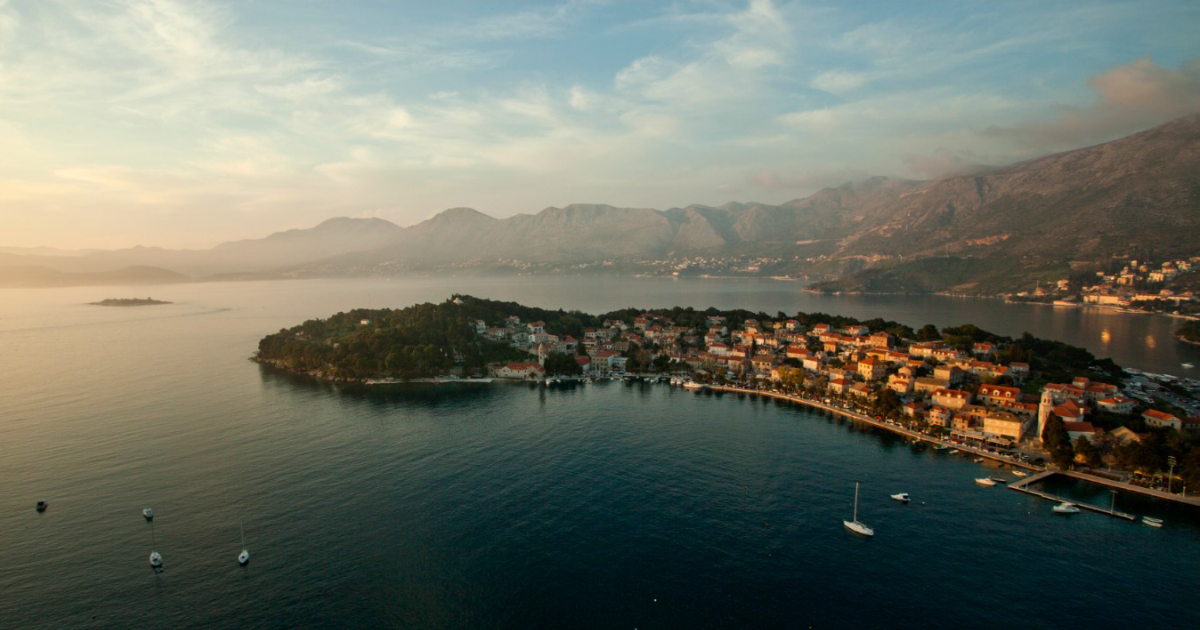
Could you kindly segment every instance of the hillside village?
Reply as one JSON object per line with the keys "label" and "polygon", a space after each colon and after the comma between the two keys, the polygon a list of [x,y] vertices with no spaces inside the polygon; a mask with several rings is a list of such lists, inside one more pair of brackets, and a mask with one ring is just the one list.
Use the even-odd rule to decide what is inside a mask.
{"label": "hillside village", "polygon": [[[1178,383],[1165,387],[1144,376],[1129,378],[1118,370],[1111,382],[1082,375],[1051,382],[1047,370],[1035,370],[1020,341],[965,341],[957,329],[947,329],[940,338],[918,341],[856,323],[839,326],[819,322],[808,327],[796,318],[734,320],[725,315],[704,314],[699,326],[682,325],[661,313],[645,312],[629,319],[605,319],[601,326],[583,329],[582,339],[553,333],[542,321],[523,322],[515,315],[493,324],[476,320],[476,332],[490,340],[503,341],[529,354],[528,361],[489,366],[492,377],[538,380],[558,376],[589,378],[670,373],[683,374],[699,383],[779,391],[832,401],[874,416],[919,427],[940,436],[999,449],[1046,448],[1059,463],[1098,466],[1105,461],[1139,467],[1130,454],[1146,438],[1169,430],[1185,441],[1200,438],[1200,407],[1173,408],[1166,400],[1186,406],[1194,402],[1169,393]],[[1095,374],[1094,366],[1077,366],[1081,372]],[[980,336],[990,336],[971,327],[961,327]]]}

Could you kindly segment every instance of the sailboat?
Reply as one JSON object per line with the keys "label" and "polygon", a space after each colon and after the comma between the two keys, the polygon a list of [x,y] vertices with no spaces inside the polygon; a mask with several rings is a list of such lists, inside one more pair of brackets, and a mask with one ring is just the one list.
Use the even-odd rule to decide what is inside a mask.
{"label": "sailboat", "polygon": [[[160,553],[152,549],[149,557],[149,565],[157,572],[163,572],[163,560]],[[154,545],[154,532],[153,525],[151,525],[152,543],[152,548]]]}
{"label": "sailboat", "polygon": [[857,509],[859,485],[856,481],[853,520],[848,521],[846,520],[843,521],[845,527],[851,531],[858,534],[869,537],[874,536],[874,530],[857,520]]}
{"label": "sailboat", "polygon": [[243,548],[241,552],[237,557],[238,564],[244,566],[249,562],[250,554],[245,545],[244,538],[244,528],[241,522],[239,522],[239,528],[241,533],[242,545]]}

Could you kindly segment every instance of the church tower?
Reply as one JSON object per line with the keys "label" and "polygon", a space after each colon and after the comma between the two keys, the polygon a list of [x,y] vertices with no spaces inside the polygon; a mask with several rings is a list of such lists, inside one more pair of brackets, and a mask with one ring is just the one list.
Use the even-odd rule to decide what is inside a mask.
{"label": "church tower", "polygon": [[1042,394],[1040,403],[1038,409],[1037,440],[1040,442],[1049,418],[1055,405],[1052,393],[1048,390],[1044,390]]}

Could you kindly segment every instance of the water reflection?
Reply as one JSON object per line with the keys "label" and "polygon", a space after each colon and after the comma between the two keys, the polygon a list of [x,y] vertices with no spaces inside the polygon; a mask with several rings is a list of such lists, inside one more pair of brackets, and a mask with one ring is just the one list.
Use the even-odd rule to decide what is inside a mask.
{"label": "water reflection", "polygon": [[1156,348],[1157,346],[1155,338],[1153,335],[1146,335],[1145,340],[1145,344],[1147,348],[1152,350]]}
{"label": "water reflection", "polygon": [[1108,346],[1110,342],[1112,337],[1111,333],[1108,329],[1104,329],[1101,333],[1100,337],[1103,345]]}

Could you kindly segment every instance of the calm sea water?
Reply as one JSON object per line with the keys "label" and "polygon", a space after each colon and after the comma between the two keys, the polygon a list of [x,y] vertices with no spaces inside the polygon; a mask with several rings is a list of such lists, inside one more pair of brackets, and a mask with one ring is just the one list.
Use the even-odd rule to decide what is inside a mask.
{"label": "calm sea water", "polygon": [[[88,307],[87,301],[146,294],[147,288],[0,291],[0,546],[0,628],[562,627],[567,628],[918,627],[951,622],[976,627],[1191,627],[1200,622],[1200,531],[1193,513],[1119,495],[1118,509],[1166,518],[1162,531],[1091,514],[1056,518],[1047,503],[1005,489],[976,487],[979,467],[961,458],[917,450],[894,437],[797,408],[735,396],[696,395],[660,386],[613,383],[547,389],[520,385],[415,387],[373,392],[342,390],[267,371],[246,360],[261,336],[300,321],[359,306],[402,306],[455,292],[594,311],[630,306],[711,305],[785,311],[818,310],[940,324],[973,321],[999,332],[1092,338],[1103,325],[1117,361],[1147,368],[1189,356],[1166,335],[1170,321],[933,298],[819,298],[786,283],[522,278],[225,284],[154,288],[149,294],[177,304],[131,309]],[[863,483],[859,517],[878,531],[871,541],[844,532],[856,481]],[[1055,490],[1102,504],[1108,492],[1067,484]],[[163,553],[167,571],[155,575],[145,560],[151,548]],[[242,520],[252,564],[236,566]],[[907,507],[887,498],[900,490],[914,495]],[[145,505],[157,513],[152,527],[140,515]],[[1126,340],[1156,335],[1155,348]],[[51,501],[45,514],[32,509],[39,497]]]}

